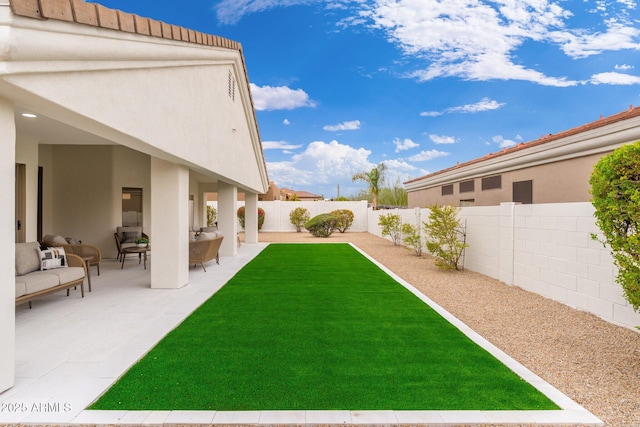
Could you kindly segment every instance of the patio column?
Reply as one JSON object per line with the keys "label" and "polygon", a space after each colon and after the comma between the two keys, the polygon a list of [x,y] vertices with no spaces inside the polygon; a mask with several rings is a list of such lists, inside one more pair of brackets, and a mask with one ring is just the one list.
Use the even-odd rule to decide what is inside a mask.
{"label": "patio column", "polygon": [[[3,202],[0,206],[0,239],[2,251],[5,256],[0,257],[0,283],[5,285],[14,283],[15,279],[15,167],[16,132],[14,117],[13,103],[0,97],[0,144],[3,148],[3,154],[0,158],[0,183]],[[0,392],[7,390],[14,385],[15,371],[15,286],[0,286],[0,342],[2,346],[0,353]]]}
{"label": "patio column", "polygon": [[189,171],[186,167],[152,157],[151,162],[151,223],[150,242],[152,250],[151,275],[151,288],[179,288],[185,286],[189,279],[188,263],[189,221],[188,212],[189,190]]}
{"label": "patio column", "polygon": [[245,192],[245,243],[258,243],[258,216],[257,212],[258,208],[257,201],[258,203],[258,197],[257,193]]}
{"label": "patio column", "polygon": [[237,208],[237,186],[220,181],[218,183],[218,229],[224,237],[220,251],[220,255],[225,256],[237,256],[237,235],[238,231]]}

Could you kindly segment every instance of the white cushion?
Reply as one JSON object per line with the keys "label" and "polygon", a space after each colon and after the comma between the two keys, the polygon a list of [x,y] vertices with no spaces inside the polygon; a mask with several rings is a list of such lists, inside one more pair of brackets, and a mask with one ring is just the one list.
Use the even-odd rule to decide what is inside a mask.
{"label": "white cushion", "polygon": [[23,281],[19,281],[18,277],[17,279],[16,277],[15,288],[15,296],[16,298],[24,295],[27,293],[26,288],[26,283]]}
{"label": "white cushion", "polygon": [[26,293],[32,293],[36,292],[53,287],[58,286],[60,282],[59,276],[49,271],[37,271],[21,277],[21,281],[25,284]]}
{"label": "white cushion", "polygon": [[40,270],[41,266],[39,251],[39,244],[36,242],[31,242],[27,243],[15,243],[15,263],[16,273],[18,276],[26,274],[31,272]]}
{"label": "white cushion", "polygon": [[68,267],[64,248],[60,247],[50,247],[45,250],[39,250],[40,257],[41,263],[41,270],[47,270],[51,269],[64,268]]}
{"label": "white cushion", "polygon": [[207,240],[211,240],[219,236],[217,232],[203,232],[202,231],[196,240],[203,240],[201,241]]}

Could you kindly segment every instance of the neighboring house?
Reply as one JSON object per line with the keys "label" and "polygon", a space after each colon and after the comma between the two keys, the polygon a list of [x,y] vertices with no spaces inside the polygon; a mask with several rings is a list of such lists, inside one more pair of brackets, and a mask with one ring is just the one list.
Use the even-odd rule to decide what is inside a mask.
{"label": "neighboring house", "polygon": [[280,200],[286,201],[290,200],[307,201],[314,201],[323,200],[323,196],[304,191],[298,191],[285,188],[280,190]]}
{"label": "neighboring house", "polygon": [[533,141],[502,150],[404,183],[408,196],[408,207],[425,207],[435,204],[461,206],[478,206],[497,205],[503,202],[538,203],[586,202],[591,200],[589,180],[593,167],[602,156],[625,144],[640,140],[640,106],[557,134],[550,134]]}
{"label": "neighboring house", "polygon": [[[206,224],[206,192],[218,192],[218,224],[226,237],[220,253],[233,256],[237,253],[237,193],[244,193],[247,206],[257,206],[258,194],[266,193],[269,183],[241,45],[236,42],[78,0],[0,0],[0,171],[3,200],[0,211],[2,261],[0,269],[0,284],[14,283],[14,241],[34,241],[44,234],[61,234],[98,246],[106,257],[115,257],[114,230],[125,220],[139,221],[152,242],[151,288],[179,288],[189,281],[187,232],[190,224]],[[0,392],[14,385],[15,287],[0,285],[0,343]],[[248,209],[246,237],[248,243],[257,242],[257,209]]]}

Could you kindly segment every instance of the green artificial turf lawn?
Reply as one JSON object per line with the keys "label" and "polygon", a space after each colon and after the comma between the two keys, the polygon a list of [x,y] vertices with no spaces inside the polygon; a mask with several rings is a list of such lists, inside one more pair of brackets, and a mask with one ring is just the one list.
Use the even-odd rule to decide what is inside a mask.
{"label": "green artificial turf lawn", "polygon": [[172,410],[525,410],[558,409],[555,404],[507,368],[348,244],[271,244],[125,374],[89,409]]}

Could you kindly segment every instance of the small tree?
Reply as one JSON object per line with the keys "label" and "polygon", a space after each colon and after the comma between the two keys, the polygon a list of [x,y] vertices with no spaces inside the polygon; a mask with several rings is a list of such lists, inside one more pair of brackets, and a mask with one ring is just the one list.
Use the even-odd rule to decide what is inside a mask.
{"label": "small tree", "polygon": [[388,213],[390,214],[380,215],[378,224],[381,228],[381,232],[382,236],[390,236],[395,246],[401,242],[401,219],[400,215]]}
{"label": "small tree", "polygon": [[384,176],[386,169],[386,165],[383,163],[378,164],[380,165],[374,167],[368,172],[361,172],[357,173],[352,176],[352,183],[359,180],[368,183],[369,187],[369,191],[372,196],[372,200],[373,210],[377,210],[377,199],[379,191],[384,182]]}
{"label": "small tree", "polygon": [[[242,206],[237,210],[237,215],[240,224],[243,229],[245,228],[245,208],[246,207]],[[265,212],[262,208],[258,207],[258,229],[259,231],[262,227],[264,223],[265,217]]]}
{"label": "small tree", "polygon": [[291,224],[296,228],[296,232],[301,232],[301,231],[305,224],[310,219],[310,215],[309,211],[305,208],[301,207],[297,207],[291,211],[289,215]]}
{"label": "small tree", "polygon": [[217,216],[217,210],[211,206],[207,205],[207,227],[209,227],[213,226],[216,220]]}
{"label": "small tree", "polygon": [[419,228],[411,224],[405,223],[402,226],[403,241],[407,247],[411,248],[418,257],[422,256],[423,247],[421,234]]}
{"label": "small tree", "polygon": [[330,213],[338,218],[336,225],[336,229],[341,232],[339,233],[344,233],[352,224],[354,220],[354,215],[352,211],[347,209],[343,209],[339,210],[335,210]]}
{"label": "small tree", "polygon": [[313,235],[317,237],[328,237],[332,234],[335,229],[338,218],[330,213],[324,213],[316,216],[312,218],[305,224],[305,228]]}
{"label": "small tree", "polygon": [[[634,143],[622,146],[600,159],[596,165],[590,179],[592,198],[592,203],[595,208],[596,223],[604,236],[604,244],[608,244],[611,249],[614,262],[618,269],[616,280],[623,288],[625,297],[637,312],[640,307],[640,154],[640,140]],[[591,238],[598,239],[593,234]]]}
{"label": "small tree", "polygon": [[459,263],[463,251],[468,245],[461,239],[464,235],[458,216],[458,208],[451,206],[441,206],[435,203],[430,209],[429,222],[422,222],[427,233],[426,244],[427,250],[436,257],[436,265],[442,269],[450,269],[461,270]]}

